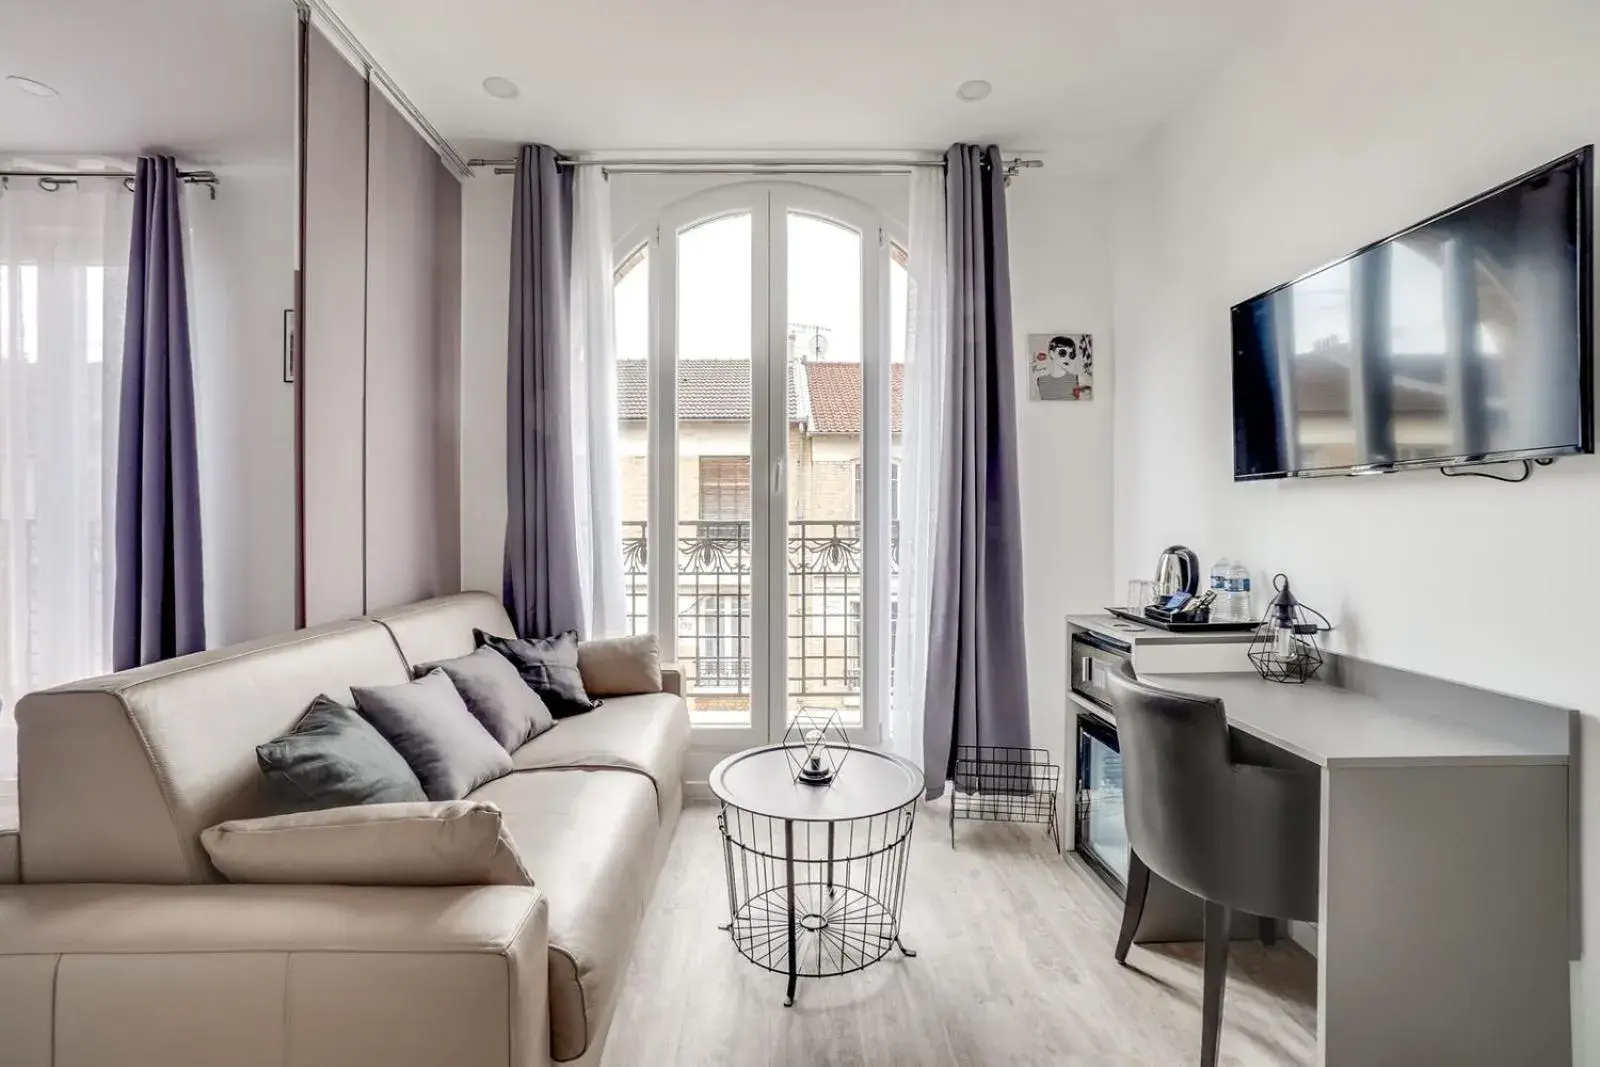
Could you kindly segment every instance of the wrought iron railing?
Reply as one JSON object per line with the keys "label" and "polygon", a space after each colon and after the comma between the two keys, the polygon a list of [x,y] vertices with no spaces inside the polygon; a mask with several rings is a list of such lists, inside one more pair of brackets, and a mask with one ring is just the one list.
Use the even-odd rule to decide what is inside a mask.
{"label": "wrought iron railing", "polygon": [[[787,686],[791,698],[816,698],[822,703],[859,698],[862,682],[862,593],[863,545],[858,520],[798,520],[788,523]],[[752,652],[751,524],[747,522],[679,522],[675,557],[676,658],[684,670],[687,693],[705,700],[750,693]],[[648,588],[649,538],[646,522],[623,523],[623,550],[630,632],[639,633],[651,629]],[[891,570],[896,568],[897,537],[891,537]]]}

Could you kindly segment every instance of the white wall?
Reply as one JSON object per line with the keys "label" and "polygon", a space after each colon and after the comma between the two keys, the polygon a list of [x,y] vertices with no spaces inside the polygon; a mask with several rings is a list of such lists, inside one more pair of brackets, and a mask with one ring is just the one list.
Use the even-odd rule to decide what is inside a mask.
{"label": "white wall", "polygon": [[213,166],[221,180],[216,201],[191,188],[185,203],[192,232],[192,308],[207,634],[208,646],[216,647],[294,628],[294,561],[295,513],[293,387],[282,380],[283,311],[293,305],[294,176],[288,134],[292,98],[285,101],[283,154],[270,159]]}
{"label": "white wall", "polygon": [[[1333,616],[1332,648],[1384,663],[1581,709],[1585,744],[1600,754],[1600,701],[1592,604],[1600,594],[1600,567],[1593,548],[1600,525],[1600,463],[1590,457],[1564,460],[1517,487],[1423,472],[1368,479],[1233,485],[1228,308],[1234,303],[1600,136],[1600,5],[1586,0],[1428,0],[1407,4],[1355,1],[1285,10],[1282,24],[1171,123],[1119,180],[1113,234],[1114,322],[1119,351],[1115,438],[1117,575],[1145,574],[1163,545],[1181,541],[1198,549],[1207,567],[1219,553],[1243,555],[1258,583],[1277,570],[1289,573],[1303,599]],[[1584,824],[1585,957],[1600,956],[1600,818]],[[1600,1064],[1600,973],[1590,964],[1574,990],[1579,1048]],[[1600,774],[1584,759],[1583,809],[1600,804]]]}
{"label": "white wall", "polygon": [[[1066,614],[1098,611],[1111,602],[1117,576],[1111,567],[1112,425],[1120,346],[1114,344],[1108,269],[1109,194],[1099,185],[1052,176],[1047,162],[1046,170],[1025,172],[1007,190],[1019,424],[1028,671],[1034,746],[1046,747],[1068,774]],[[1095,339],[1094,396],[1089,402],[1037,402],[1028,400],[1027,337],[1032,333],[1089,332]]]}
{"label": "white wall", "polygon": [[[1108,195],[1098,186],[1051,177],[1048,169],[1025,173],[1010,187],[1009,205],[1023,509],[1030,694],[1036,744],[1049,747],[1059,762],[1065,760],[1065,614],[1103,607],[1116,583],[1111,570],[1111,428],[1115,367],[1110,324]],[[463,258],[462,587],[500,590],[505,516],[505,367],[511,178],[483,176],[466,183],[463,210]],[[1028,403],[1023,353],[1028,333],[1063,331],[1094,333],[1098,345],[1094,401],[1087,403]],[[641,230],[667,204],[730,179],[703,175],[620,175],[612,177],[613,225],[619,240]],[[906,212],[906,181],[898,177],[828,177],[815,183],[870,203],[902,230]]]}

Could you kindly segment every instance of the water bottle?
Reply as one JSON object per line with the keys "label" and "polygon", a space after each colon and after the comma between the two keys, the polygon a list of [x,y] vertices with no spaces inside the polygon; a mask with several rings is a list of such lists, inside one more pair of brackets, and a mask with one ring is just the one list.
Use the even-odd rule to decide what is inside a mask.
{"label": "water bottle", "polygon": [[1228,609],[1229,585],[1232,562],[1224,555],[1217,560],[1210,572],[1210,588],[1216,597],[1210,608],[1210,619],[1217,622],[1226,621],[1225,613]]}
{"label": "water bottle", "polygon": [[1254,619],[1252,603],[1250,573],[1241,561],[1234,560],[1229,568],[1227,578],[1227,622],[1248,622]]}

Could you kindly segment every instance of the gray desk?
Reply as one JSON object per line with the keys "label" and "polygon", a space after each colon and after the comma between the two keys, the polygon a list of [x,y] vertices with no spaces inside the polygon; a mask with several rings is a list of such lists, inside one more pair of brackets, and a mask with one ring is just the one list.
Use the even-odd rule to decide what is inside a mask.
{"label": "gray desk", "polygon": [[1350,688],[1328,684],[1280,685],[1242,674],[1144,675],[1154,685],[1222,698],[1232,727],[1323,768],[1321,893],[1318,940],[1318,1063],[1331,1067],[1397,1065],[1569,1067],[1571,1058],[1569,958],[1574,940],[1569,879],[1570,712],[1342,660],[1331,673]]}

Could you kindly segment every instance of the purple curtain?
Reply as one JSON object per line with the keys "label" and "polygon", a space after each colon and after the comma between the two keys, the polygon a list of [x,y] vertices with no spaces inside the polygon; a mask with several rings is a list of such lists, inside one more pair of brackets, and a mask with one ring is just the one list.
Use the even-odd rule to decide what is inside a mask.
{"label": "purple curtain", "polygon": [[182,185],[172,157],[147,155],[138,160],[127,294],[118,447],[114,558],[116,571],[112,663],[117,671],[204,649],[205,643],[195,406],[180,206]]}
{"label": "purple curtain", "polygon": [[524,145],[519,153],[514,189],[508,360],[508,525],[506,541],[504,603],[520,637],[548,636],[583,627],[574,487],[569,338],[570,244],[572,212],[571,173],[557,167],[557,153],[547,146]]}
{"label": "purple curtain", "polygon": [[950,376],[943,430],[949,462],[939,489],[924,739],[925,771],[929,799],[939,795],[953,775],[957,745],[1028,747],[1030,735],[1023,606],[1014,357],[1003,163],[998,148],[956,144],[946,154],[946,198],[950,295]]}

